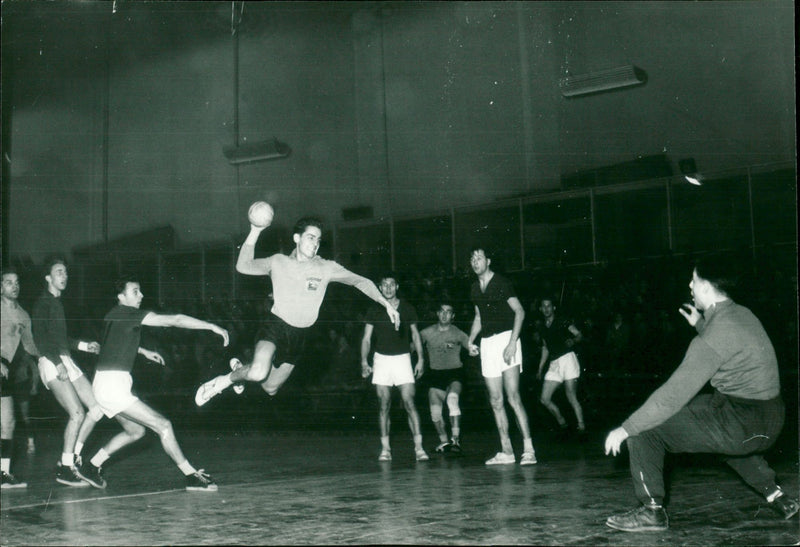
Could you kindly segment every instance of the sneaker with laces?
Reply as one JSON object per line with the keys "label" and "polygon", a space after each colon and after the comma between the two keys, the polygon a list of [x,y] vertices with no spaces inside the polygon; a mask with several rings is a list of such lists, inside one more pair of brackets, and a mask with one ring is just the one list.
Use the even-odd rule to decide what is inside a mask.
{"label": "sneaker with laces", "polygon": [[380,454],[378,458],[378,461],[387,462],[392,460],[391,450],[383,449]]}
{"label": "sneaker with laces", "polygon": [[435,449],[435,453],[442,454],[450,451],[451,446],[450,442],[445,441],[445,442],[440,443]]}
{"label": "sneaker with laces", "polygon": [[64,466],[59,462],[56,471],[56,481],[61,484],[76,487],[88,487],[89,483],[83,480],[77,473],[75,466]]}
{"label": "sneaker with laces", "polygon": [[462,450],[459,439],[451,439],[450,444],[449,452],[455,454],[462,454]]}
{"label": "sneaker with laces", "polygon": [[196,392],[195,400],[196,406],[202,406],[225,389],[230,385],[226,382],[226,375],[221,375],[201,385]]}
{"label": "sneaker with laces", "polygon": [[629,532],[660,531],[666,531],[669,527],[669,520],[665,509],[661,506],[649,506],[644,505],[627,512],[609,517],[606,522],[606,525],[614,529]]}
{"label": "sneaker with laces", "polygon": [[537,458],[536,460],[535,452],[523,452],[520,459],[520,465],[522,466],[533,465],[537,463]]}
{"label": "sneaker with laces", "polygon": [[420,448],[419,449],[415,449],[415,453],[416,461],[420,462],[423,461],[429,461],[429,456],[424,449]]}
{"label": "sneaker with laces", "polygon": [[13,474],[2,471],[0,474],[0,488],[4,490],[7,489],[14,489],[25,488],[27,487],[27,483],[20,481],[15,478]]}
{"label": "sneaker with laces", "polygon": [[186,491],[217,491],[218,487],[209,474],[206,473],[202,468],[194,473],[186,476]]}
{"label": "sneaker with laces", "polygon": [[[230,367],[232,371],[236,371],[244,366],[242,362],[237,358],[232,358],[229,362]],[[233,383],[233,391],[238,395],[242,394],[245,387],[243,383]]]}
{"label": "sneaker with laces", "polygon": [[95,466],[89,462],[85,465],[76,466],[76,471],[77,475],[92,486],[99,489],[106,489],[107,484],[102,475],[102,468]]}
{"label": "sneaker with laces", "polygon": [[790,519],[797,514],[800,509],[800,505],[797,500],[793,499],[786,495],[782,491],[769,505],[782,516],[786,520]]}
{"label": "sneaker with laces", "polygon": [[74,458],[74,465],[78,470],[83,464],[83,463],[81,455],[75,453]]}
{"label": "sneaker with laces", "polygon": [[514,454],[509,454],[502,452],[498,452],[496,455],[485,462],[486,465],[493,465],[514,464],[516,461]]}

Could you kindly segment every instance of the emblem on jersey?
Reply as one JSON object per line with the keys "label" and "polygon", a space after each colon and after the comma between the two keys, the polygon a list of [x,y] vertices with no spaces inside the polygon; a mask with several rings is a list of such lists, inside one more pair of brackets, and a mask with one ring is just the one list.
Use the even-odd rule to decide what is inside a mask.
{"label": "emblem on jersey", "polygon": [[306,279],[307,290],[312,291],[317,291],[322,280],[320,278],[310,277]]}

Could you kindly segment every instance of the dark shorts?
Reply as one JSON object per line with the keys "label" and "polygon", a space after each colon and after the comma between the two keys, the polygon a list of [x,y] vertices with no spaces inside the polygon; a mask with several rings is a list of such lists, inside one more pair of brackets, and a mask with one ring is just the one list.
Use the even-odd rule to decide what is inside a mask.
{"label": "dark shorts", "polygon": [[458,367],[460,368],[442,370],[428,369],[423,376],[422,379],[427,388],[434,388],[446,391],[452,382],[459,381],[463,387],[464,381],[464,367]]}
{"label": "dark shorts", "polygon": [[297,366],[305,350],[309,329],[294,327],[270,312],[261,325],[256,335],[256,341],[268,341],[273,343],[276,347],[273,359],[273,365],[278,366],[284,363],[288,363]]}

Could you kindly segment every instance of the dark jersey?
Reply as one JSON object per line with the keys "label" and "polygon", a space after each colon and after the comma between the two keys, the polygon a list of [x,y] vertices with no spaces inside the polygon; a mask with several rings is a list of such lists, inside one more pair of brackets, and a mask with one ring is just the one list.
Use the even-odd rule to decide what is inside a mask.
{"label": "dark jersey", "polygon": [[131,372],[140,345],[142,321],[149,311],[119,304],[108,312],[104,319],[104,334],[96,370],[101,371],[120,371]]}
{"label": "dark jersey", "polygon": [[410,353],[410,343],[411,339],[410,326],[418,322],[417,312],[414,306],[400,299],[397,310],[400,316],[400,328],[396,330],[384,307],[375,305],[370,307],[366,313],[365,322],[373,325],[372,347],[375,352],[385,355],[399,355]]}
{"label": "dark jersey", "polygon": [[550,361],[555,360],[568,353],[575,350],[567,344],[567,340],[575,338],[568,328],[574,323],[570,320],[562,320],[556,315],[549,327],[543,322],[541,326],[540,334],[546,345],[548,352],[548,357]]}
{"label": "dark jersey", "polygon": [[471,300],[477,307],[480,313],[481,327],[480,337],[486,338],[499,333],[512,330],[514,325],[515,314],[508,303],[508,299],[517,296],[511,281],[495,272],[485,289],[485,291],[481,291],[480,282],[475,280],[471,288]]}

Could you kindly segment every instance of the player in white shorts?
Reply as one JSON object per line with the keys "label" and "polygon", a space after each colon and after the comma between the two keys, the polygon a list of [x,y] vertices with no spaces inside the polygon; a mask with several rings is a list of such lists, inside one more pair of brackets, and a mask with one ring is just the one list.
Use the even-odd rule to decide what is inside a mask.
{"label": "player in white shorts", "polygon": [[32,324],[34,340],[41,356],[38,362],[40,377],[44,386],[52,393],[69,418],[64,434],[62,454],[56,470],[56,482],[71,486],[88,486],[84,477],[80,476],[80,454],[86,440],[102,414],[92,392],[91,385],[71,356],[71,350],[77,349],[81,351],[96,354],[100,352],[100,345],[95,341],[79,341],[68,338],[65,315],[61,295],[67,286],[68,274],[65,262],[60,259],[53,259],[45,266],[46,289],[35,303],[32,312]]}
{"label": "player in white shorts", "polygon": [[109,441],[80,470],[83,477],[97,488],[105,488],[106,482],[101,473],[101,467],[110,456],[122,448],[142,438],[148,428],[157,434],[165,451],[186,477],[186,491],[217,491],[217,486],[208,474],[193,467],[184,455],[177,441],[170,421],[131,393],[132,382],[131,371],[137,354],[141,354],[149,360],[164,365],[164,358],[156,352],[140,347],[142,326],[157,327],[176,327],[197,330],[208,330],[222,337],[224,346],[228,346],[229,336],[226,330],[214,324],[181,314],[173,315],[164,315],[139,308],[143,297],[138,281],[132,277],[123,277],[116,284],[118,304],[105,316],[103,345],[99,357],[93,384],[94,393],[99,404],[106,416],[115,418],[124,429]]}
{"label": "player in white shorts", "polygon": [[566,430],[568,425],[559,408],[552,401],[553,394],[560,385],[564,384],[566,396],[575,413],[579,433],[585,432],[585,426],[582,409],[577,397],[577,381],[580,375],[580,365],[576,354],[572,348],[582,339],[582,334],[571,320],[563,320],[556,316],[554,301],[551,297],[546,297],[541,300],[540,310],[544,318],[541,335],[543,343],[537,377],[540,378],[545,365],[549,359],[550,364],[544,379],[540,401],[556,419],[562,431]]}
{"label": "player in white shorts", "polygon": [[[386,274],[380,279],[379,288],[383,296],[392,308],[398,311],[400,319],[400,329],[395,328],[393,323],[383,310],[376,306],[371,307],[366,313],[364,333],[361,346],[362,377],[373,375],[372,383],[375,385],[380,404],[379,419],[381,442],[379,461],[388,461],[392,459],[390,443],[390,430],[391,390],[394,385],[399,388],[414,441],[415,456],[417,461],[428,461],[429,457],[422,446],[422,438],[419,414],[415,405],[415,378],[422,376],[424,363],[420,336],[417,327],[417,314],[414,307],[397,296],[398,283],[395,274]],[[409,341],[413,343],[418,357],[417,363],[412,371]],[[371,368],[368,360],[370,352],[374,349],[373,364]]]}
{"label": "player in white shorts", "polygon": [[[525,314],[511,281],[491,270],[491,258],[484,247],[476,247],[471,251],[470,264],[478,279],[472,284],[470,296],[475,308],[475,315],[469,337],[470,354],[476,356],[480,354],[482,371],[484,377],[501,442],[501,451],[487,461],[486,465],[513,464],[516,460],[509,434],[509,424],[504,403],[504,392],[515,414],[523,440],[523,450],[519,465],[532,465],[537,462],[532,442],[527,414],[519,394],[519,382],[522,369],[522,352],[519,337]],[[480,333],[480,349],[474,342]]]}

